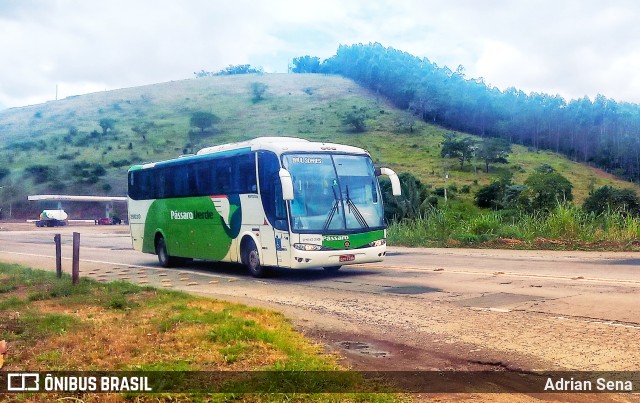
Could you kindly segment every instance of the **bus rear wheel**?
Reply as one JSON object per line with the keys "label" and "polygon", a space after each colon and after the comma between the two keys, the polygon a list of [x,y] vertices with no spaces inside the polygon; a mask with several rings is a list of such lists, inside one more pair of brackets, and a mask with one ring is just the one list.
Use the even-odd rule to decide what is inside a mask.
{"label": "bus rear wheel", "polygon": [[156,241],[156,253],[158,257],[158,260],[161,266],[166,268],[171,267],[175,264],[174,258],[169,255],[167,251],[165,238],[160,235]]}
{"label": "bus rear wheel", "polygon": [[253,240],[250,239],[243,242],[242,253],[242,262],[248,269],[250,273],[253,277],[264,277],[267,271],[265,267],[261,265],[258,249]]}

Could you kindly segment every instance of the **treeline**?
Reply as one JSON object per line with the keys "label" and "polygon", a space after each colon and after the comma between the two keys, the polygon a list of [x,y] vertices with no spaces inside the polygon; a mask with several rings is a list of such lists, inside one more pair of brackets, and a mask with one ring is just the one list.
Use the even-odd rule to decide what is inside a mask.
{"label": "treeline", "polygon": [[303,56],[294,59],[292,71],[296,73],[322,73],[343,75],[386,97],[398,107],[410,111],[425,121],[448,128],[481,136],[496,137],[537,149],[546,149],[561,153],[573,160],[593,165],[633,182],[640,180],[640,105],[621,102],[599,95],[593,101],[586,97],[568,102],[560,96],[537,93],[527,94],[512,87],[504,91],[487,85],[482,79],[467,79],[462,66],[453,71],[447,67],[440,67],[426,58],[421,58],[376,43],[365,45],[339,46],[337,54],[322,62],[317,57]]}

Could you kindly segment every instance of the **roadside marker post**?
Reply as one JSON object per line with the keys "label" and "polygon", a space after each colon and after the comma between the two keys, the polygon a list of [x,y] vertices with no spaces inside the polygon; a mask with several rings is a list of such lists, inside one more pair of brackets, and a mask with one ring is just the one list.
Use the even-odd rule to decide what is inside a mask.
{"label": "roadside marker post", "polygon": [[73,249],[72,272],[72,281],[73,285],[77,285],[79,282],[79,262],[80,240],[80,233],[76,232],[73,232]]}
{"label": "roadside marker post", "polygon": [[59,234],[55,234],[54,236],[54,240],[56,248],[56,274],[57,278],[61,278],[62,276],[62,270],[61,243],[61,235]]}

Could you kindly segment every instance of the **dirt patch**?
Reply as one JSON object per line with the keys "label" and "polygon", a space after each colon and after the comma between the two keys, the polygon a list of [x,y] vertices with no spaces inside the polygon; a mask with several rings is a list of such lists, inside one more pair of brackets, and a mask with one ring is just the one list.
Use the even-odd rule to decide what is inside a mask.
{"label": "dirt patch", "polygon": [[488,360],[483,361],[467,357],[460,353],[474,350],[472,346],[461,343],[448,343],[435,337],[421,335],[421,347],[391,340],[387,337],[382,338],[370,333],[353,333],[334,331],[318,328],[300,328],[299,330],[308,337],[325,346],[328,352],[340,355],[344,366],[355,370],[370,371],[425,371],[454,370],[467,371],[506,370],[521,371],[519,367],[512,367],[510,363],[504,363],[498,360],[494,361]]}

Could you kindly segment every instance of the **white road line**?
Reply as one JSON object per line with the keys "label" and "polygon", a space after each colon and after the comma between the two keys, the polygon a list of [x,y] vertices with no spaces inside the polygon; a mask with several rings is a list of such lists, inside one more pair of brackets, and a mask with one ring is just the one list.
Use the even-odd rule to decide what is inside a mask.
{"label": "white road line", "polygon": [[[135,264],[128,264],[105,261],[86,259],[80,259],[81,262],[84,262],[118,266],[136,268],[152,269],[157,270],[162,270],[164,269],[156,266],[137,265]],[[187,268],[181,268],[181,270],[188,271],[191,273],[207,277],[218,278],[241,280],[243,277],[226,276],[208,273],[205,273],[193,271]],[[55,259],[55,256],[38,254],[24,253],[18,252],[0,251],[0,253],[3,253],[15,255],[46,258]],[[72,258],[66,257],[62,257],[63,260],[72,260]]]}
{"label": "white road line", "polygon": [[445,274],[449,273],[453,274],[472,275],[478,275],[490,277],[515,277],[522,278],[545,279],[549,279],[586,282],[608,283],[623,284],[640,285],[640,280],[615,279],[611,279],[591,277],[559,276],[555,275],[535,274],[527,274],[511,272],[501,272],[497,274],[494,272],[489,272],[466,270],[457,270],[447,269],[435,271],[435,268],[425,268],[413,266],[389,266],[368,264],[364,264],[358,267],[364,268],[385,269],[408,270],[412,270],[418,272],[435,272],[439,274]]}

